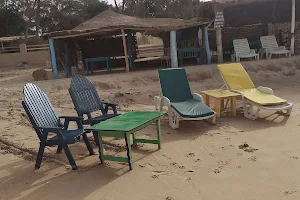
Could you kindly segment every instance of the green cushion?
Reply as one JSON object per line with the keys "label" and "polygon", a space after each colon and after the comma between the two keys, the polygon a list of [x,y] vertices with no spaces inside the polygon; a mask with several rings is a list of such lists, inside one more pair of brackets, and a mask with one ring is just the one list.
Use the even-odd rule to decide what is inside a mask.
{"label": "green cushion", "polygon": [[210,108],[201,102],[200,102],[197,100],[193,99],[178,103],[171,103],[171,107],[178,112],[181,117],[188,118],[198,118],[210,116],[214,114],[214,111]]}
{"label": "green cushion", "polygon": [[190,88],[185,69],[181,68],[177,68],[173,69],[170,69],[158,70],[162,92],[163,96],[167,97],[171,102],[181,102],[193,99]]}

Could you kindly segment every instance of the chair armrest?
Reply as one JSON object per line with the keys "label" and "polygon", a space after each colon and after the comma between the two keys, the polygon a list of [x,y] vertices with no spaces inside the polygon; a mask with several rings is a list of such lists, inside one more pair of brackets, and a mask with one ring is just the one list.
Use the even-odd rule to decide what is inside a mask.
{"label": "chair armrest", "polygon": [[281,50],[286,50],[286,47],[284,46],[279,46],[278,49]]}
{"label": "chair armrest", "polygon": [[103,100],[102,104],[106,105],[104,106],[105,112],[106,115],[108,111],[109,106],[110,107],[113,109],[113,113],[116,114],[118,114],[117,109],[117,104],[112,103],[108,102],[104,102]]}
{"label": "chair armrest", "polygon": [[62,119],[66,120],[64,122],[64,128],[67,130],[69,126],[70,121],[75,121],[78,127],[78,129],[83,129],[83,122],[84,118],[81,116],[61,116],[60,115],[59,120]]}
{"label": "chair armrest", "polygon": [[204,102],[203,98],[200,94],[196,93],[193,93],[192,95],[194,99],[200,101],[200,102]]}
{"label": "chair armrest", "polygon": [[61,127],[40,127],[36,126],[38,127],[32,127],[36,130],[42,130],[46,132],[51,132],[56,133],[61,131],[65,128]]}
{"label": "chair armrest", "polygon": [[254,49],[250,49],[251,54],[252,53],[256,53],[256,50]]}
{"label": "chair armrest", "polygon": [[110,106],[117,106],[117,104],[109,102],[102,101],[102,103]]}
{"label": "chair armrest", "polygon": [[70,121],[74,121],[81,120],[85,119],[81,116],[59,116],[59,119],[68,119]]}
{"label": "chair armrest", "polygon": [[271,88],[259,86],[258,88],[257,86],[257,90],[258,90],[264,93],[274,95],[274,93],[272,89]]}

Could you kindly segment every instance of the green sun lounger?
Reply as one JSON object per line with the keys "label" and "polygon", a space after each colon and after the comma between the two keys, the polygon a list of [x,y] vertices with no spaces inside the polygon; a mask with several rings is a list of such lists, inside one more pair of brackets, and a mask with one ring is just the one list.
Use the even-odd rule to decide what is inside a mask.
{"label": "green sun lounger", "polygon": [[215,124],[216,117],[215,112],[210,108],[203,103],[203,97],[199,94],[196,93],[192,94],[190,88],[185,69],[181,68],[174,69],[158,70],[162,93],[162,97],[155,97],[155,105],[157,110],[162,110],[163,106],[168,106],[169,118],[169,123],[172,128],[175,129],[179,128],[179,120],[200,120],[209,119],[211,123]]}

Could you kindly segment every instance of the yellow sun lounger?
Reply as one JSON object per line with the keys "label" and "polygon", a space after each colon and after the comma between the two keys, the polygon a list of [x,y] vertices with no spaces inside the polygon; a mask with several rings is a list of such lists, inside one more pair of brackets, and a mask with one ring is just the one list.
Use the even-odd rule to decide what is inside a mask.
{"label": "yellow sun lounger", "polygon": [[[260,86],[256,88],[248,74],[240,63],[234,63],[230,64],[217,65],[223,79],[227,87],[230,91],[235,92],[241,94],[243,103],[243,109],[245,117],[253,120],[257,119],[260,109],[276,111],[280,111],[280,113],[286,115],[290,115],[293,105],[285,100],[274,95],[273,90],[269,88]],[[252,114],[251,115],[251,111],[255,105],[258,108],[256,113]]]}

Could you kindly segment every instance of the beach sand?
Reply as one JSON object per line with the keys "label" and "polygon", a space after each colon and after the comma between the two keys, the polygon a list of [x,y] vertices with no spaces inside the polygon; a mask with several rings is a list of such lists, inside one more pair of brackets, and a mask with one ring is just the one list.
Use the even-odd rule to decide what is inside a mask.
{"label": "beach sand", "polygon": [[[71,78],[34,82],[31,74],[36,68],[16,69],[0,68],[0,200],[24,199],[37,200],[41,199],[104,200],[197,200],[201,199],[210,200],[222,199],[235,200],[265,200],[300,199],[300,176],[299,172],[300,162],[300,57],[247,62],[243,63],[256,86],[264,86],[273,88],[276,95],[295,103],[290,117],[285,117],[272,112],[262,111],[259,118],[255,121],[244,118],[240,108],[236,117],[224,116],[218,120],[215,126],[204,121],[180,123],[180,129],[174,130],[169,127],[167,115],[162,118],[162,149],[158,151],[156,145],[146,144],[133,148],[133,171],[128,171],[128,165],[109,161],[100,166],[98,155],[89,156],[83,141],[69,146],[79,168],[77,171],[72,171],[64,153],[56,154],[56,148],[46,148],[43,162],[39,170],[33,170],[39,144],[39,140],[28,121],[21,105],[23,85],[28,82],[33,82],[45,91],[59,115],[76,115],[68,90]],[[87,76],[95,85],[102,99],[119,104],[120,113],[132,110],[154,110],[153,97],[160,94],[160,88],[156,69],[126,73],[118,73]],[[186,67],[192,91],[198,93],[202,90],[221,88],[223,82],[215,65]],[[126,154],[125,145],[123,140],[105,139],[105,149],[108,154]],[[154,138],[156,134],[156,126],[151,126],[138,133],[139,137]],[[98,148],[92,142],[95,152]]]}

